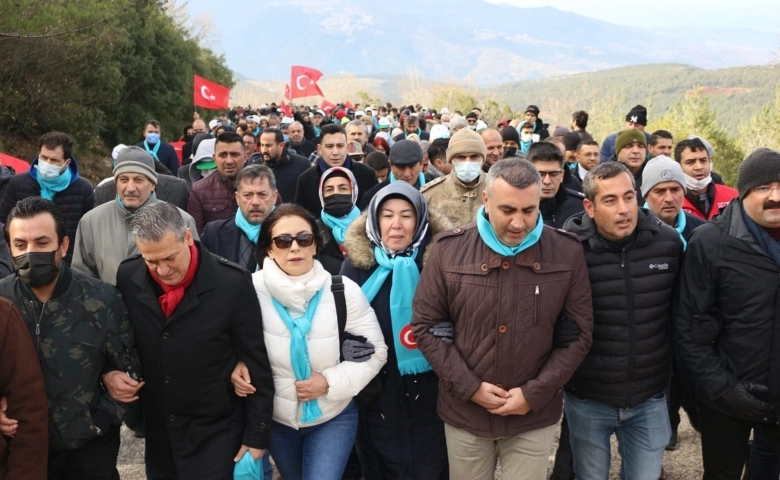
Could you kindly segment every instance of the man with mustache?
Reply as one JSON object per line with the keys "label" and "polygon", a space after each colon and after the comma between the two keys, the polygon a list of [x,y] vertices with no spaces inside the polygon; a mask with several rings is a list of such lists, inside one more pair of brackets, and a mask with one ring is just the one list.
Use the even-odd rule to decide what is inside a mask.
{"label": "man with mustache", "polygon": [[[241,266],[252,272],[257,271],[257,264],[255,258],[255,249],[262,224],[274,208],[278,196],[276,180],[273,172],[266,165],[251,165],[241,170],[236,178],[237,190],[235,196],[238,207],[235,216],[228,219],[208,223],[202,235],[201,244],[209,251]],[[273,132],[265,132],[263,136]]]}
{"label": "man with mustache", "polygon": [[[97,278],[111,285],[116,285],[116,274],[120,263],[129,257],[137,254],[138,250],[131,234],[130,222],[138,209],[146,205],[163,201],[158,199],[155,192],[158,181],[158,175],[155,171],[155,159],[141,147],[130,146],[123,150],[117,157],[113,171],[117,194],[116,199],[98,206],[83,216],[76,232],[72,268]],[[195,222],[191,216],[180,209],[185,222],[194,232]]]}
{"label": "man with mustache", "polygon": [[[288,147],[284,140],[284,136],[280,130],[266,130],[259,137],[259,147],[263,164],[273,171],[273,176],[276,180],[276,187],[283,201],[291,202],[295,197],[297,187],[298,177],[312,166],[307,158],[295,153],[290,152]],[[290,127],[294,130],[301,125],[293,123]]]}
{"label": "man with mustache", "polygon": [[634,480],[656,480],[661,477],[662,460],[671,432],[665,392],[669,384],[671,365],[671,341],[668,334],[672,297],[682,252],[682,243],[677,232],[638,206],[634,175],[620,162],[606,162],[592,169],[583,182],[585,212],[571,217],[562,228],[578,236],[583,246],[591,285],[594,324],[592,345],[586,357],[565,388],[565,413],[567,418],[576,479],[608,478],[611,463],[610,436],[617,432],[622,460],[622,477]]}
{"label": "man with mustache", "polygon": [[751,430],[763,435],[776,454],[780,453],[780,427],[777,423],[780,404],[780,358],[777,354],[780,337],[780,306],[778,302],[780,298],[780,153],[763,147],[749,155],[739,166],[737,185],[738,197],[730,202],[719,216],[697,229],[689,241],[672,315],[672,325],[676,353],[695,378],[702,440],[704,479],[740,479]]}

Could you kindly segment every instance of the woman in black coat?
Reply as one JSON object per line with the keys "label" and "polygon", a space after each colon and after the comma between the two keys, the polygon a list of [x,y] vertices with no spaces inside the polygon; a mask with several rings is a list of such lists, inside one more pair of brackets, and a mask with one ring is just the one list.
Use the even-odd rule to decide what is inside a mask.
{"label": "woman in black coat", "polygon": [[347,229],[352,222],[359,216],[360,212],[356,206],[358,191],[357,183],[353,174],[350,170],[342,167],[333,167],[323,173],[320,181],[319,190],[320,199],[323,209],[321,216],[317,221],[323,237],[324,246],[318,255],[318,259],[325,269],[332,275],[338,275],[346,254],[346,250],[343,245]]}
{"label": "woman in black coat", "polygon": [[[390,303],[393,275],[392,271],[377,292],[371,303],[379,321],[388,350],[388,360],[378,376],[382,384],[381,393],[369,404],[360,407],[356,447],[365,479],[448,479],[449,475],[444,425],[437,415],[438,378],[431,369],[422,373],[402,374],[399,367]],[[342,274],[359,284],[365,291],[379,265],[375,257],[375,248],[380,248],[391,256],[413,256],[418,269],[422,269],[426,257],[425,252],[430,239],[439,232],[452,228],[451,223],[440,213],[428,210],[425,201],[418,191],[403,182],[396,182],[379,191],[365,212],[349,228],[345,242],[348,256],[342,267]],[[382,217],[388,217],[386,205],[393,199],[405,200],[416,211],[413,237],[408,245],[401,248],[388,243]],[[367,222],[372,233],[370,240],[367,232]]]}

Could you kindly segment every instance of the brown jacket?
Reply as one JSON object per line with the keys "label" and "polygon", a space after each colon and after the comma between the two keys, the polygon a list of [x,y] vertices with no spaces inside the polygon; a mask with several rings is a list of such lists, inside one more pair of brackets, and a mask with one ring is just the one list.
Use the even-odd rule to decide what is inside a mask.
{"label": "brown jacket", "polygon": [[[439,235],[434,241],[430,257],[422,272],[414,300],[413,333],[420,348],[440,378],[438,413],[445,422],[480,437],[493,439],[511,436],[552,425],[560,418],[562,406],[562,389],[590,349],[593,322],[591,292],[585,260],[580,242],[572,235],[546,226],[538,243],[512,258],[503,257],[490,250],[480,237],[474,222]],[[519,386],[532,410],[527,415],[496,416],[469,400],[483,381],[508,390]],[[580,338],[564,349],[552,349],[553,329],[561,311],[581,328]],[[454,323],[454,344],[445,343],[429,332],[430,327],[449,318]]]}
{"label": "brown jacket", "polygon": [[207,177],[197,182],[192,186],[186,210],[192,216],[195,221],[198,234],[202,234],[206,224],[213,221],[229,219],[234,216],[238,208],[235,196],[236,189],[234,181],[224,177],[216,171]]}
{"label": "brown jacket", "polygon": [[47,475],[48,441],[48,416],[46,392],[40,366],[30,334],[16,307],[8,299],[0,298],[0,397],[6,397],[8,404],[6,416],[19,421],[16,435],[11,439],[0,434],[0,480],[44,480]]}

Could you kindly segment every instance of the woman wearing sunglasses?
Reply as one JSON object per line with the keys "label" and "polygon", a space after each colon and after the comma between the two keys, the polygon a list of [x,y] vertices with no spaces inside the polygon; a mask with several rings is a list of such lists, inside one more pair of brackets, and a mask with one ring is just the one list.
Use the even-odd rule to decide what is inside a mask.
{"label": "woman wearing sunglasses", "polygon": [[[380,190],[371,201],[367,210],[349,227],[344,244],[349,255],[342,267],[342,274],[360,284],[376,313],[388,350],[388,360],[379,375],[382,385],[381,393],[368,405],[359,407],[360,421],[356,445],[364,476],[367,480],[408,478],[437,480],[448,478],[447,453],[443,422],[437,416],[438,379],[417,347],[409,325],[412,317],[412,301],[426,255],[426,248],[433,236],[453,226],[442,214],[429,209],[419,191],[404,182],[395,182]],[[452,325],[440,331],[443,341],[452,340]]]}
{"label": "woman wearing sunglasses", "polygon": [[[336,303],[331,289],[332,277],[315,258],[322,245],[319,228],[311,214],[300,206],[288,204],[279,207],[266,218],[258,240],[256,252],[257,260],[262,269],[252,275],[261,307],[264,335],[275,386],[274,408],[270,452],[284,480],[340,480],[355,438],[358,419],[353,398],[377,373],[386,360],[387,350],[374,313],[360,288],[348,278],[343,279],[347,311],[345,331],[356,337],[362,337],[374,346],[374,353],[358,361],[340,361],[341,345],[338,328]],[[244,381],[236,381],[235,371],[232,379],[239,395],[251,394],[255,389]]]}

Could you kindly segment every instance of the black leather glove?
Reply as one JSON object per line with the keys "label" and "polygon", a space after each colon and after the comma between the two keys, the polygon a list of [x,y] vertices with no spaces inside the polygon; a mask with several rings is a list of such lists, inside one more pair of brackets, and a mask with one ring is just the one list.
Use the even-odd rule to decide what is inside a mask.
{"label": "black leather glove", "polygon": [[360,363],[367,361],[375,352],[375,346],[363,336],[356,336],[344,331],[342,345],[342,355],[345,361]]}
{"label": "black leather glove", "polygon": [[437,324],[429,328],[429,332],[440,339],[446,343],[452,344],[454,340],[454,327],[452,323],[448,321],[444,321]]}
{"label": "black leather glove", "polygon": [[567,348],[572,343],[578,340],[581,333],[581,331],[577,324],[571,320],[563,313],[561,313],[558,318],[555,325],[553,335],[553,348]]}
{"label": "black leather glove", "polygon": [[768,386],[750,382],[738,382],[733,388],[722,395],[719,399],[722,403],[729,407],[731,415],[747,420],[759,422],[775,422],[775,415],[772,405],[757,398],[751,393],[768,393]]}

